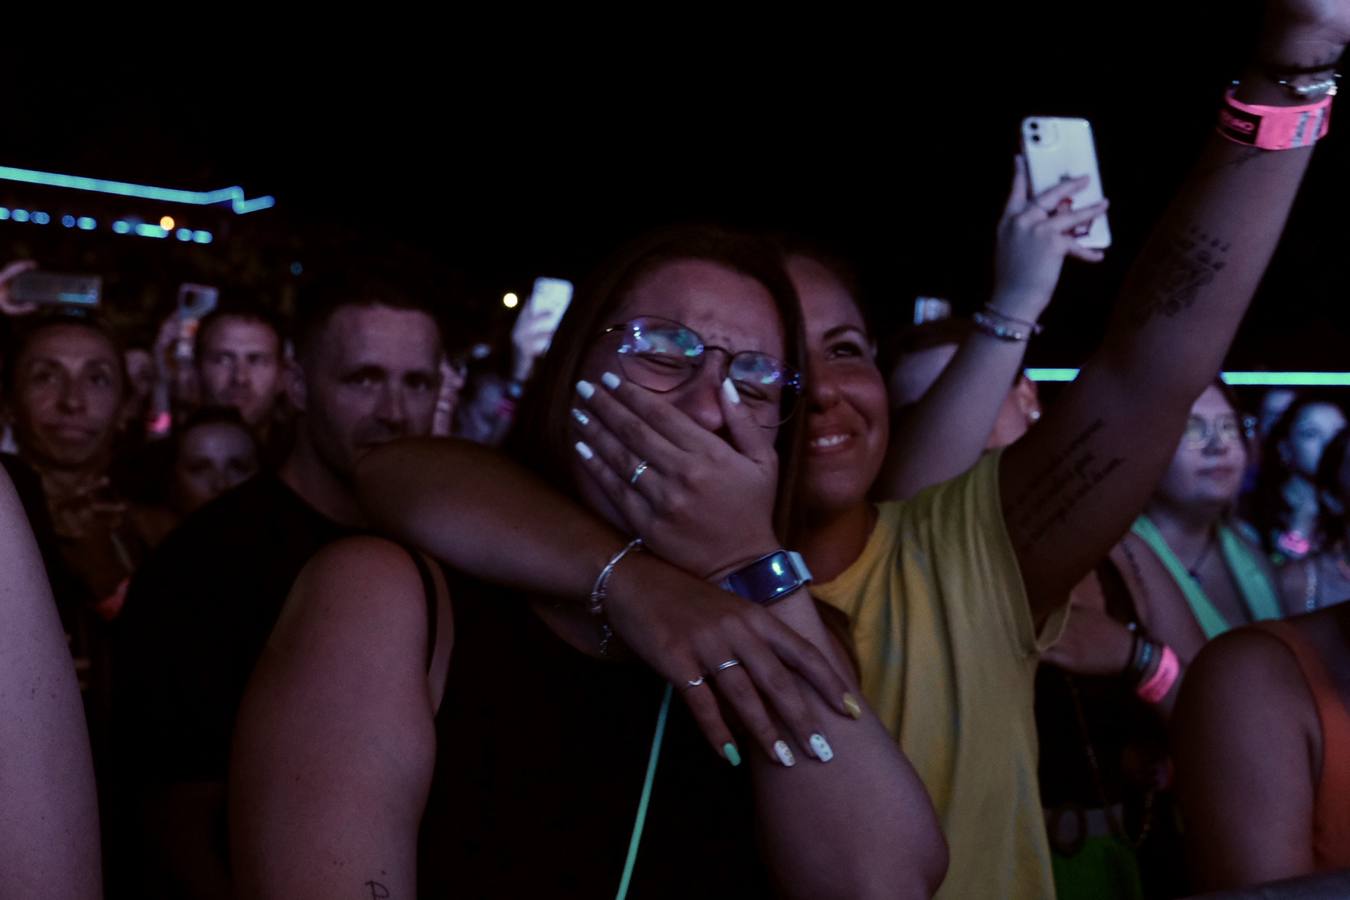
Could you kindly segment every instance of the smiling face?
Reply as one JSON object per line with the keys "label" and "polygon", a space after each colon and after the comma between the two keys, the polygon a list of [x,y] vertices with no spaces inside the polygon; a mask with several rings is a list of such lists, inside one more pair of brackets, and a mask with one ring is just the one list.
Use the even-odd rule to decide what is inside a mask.
{"label": "smiling face", "polygon": [[44,327],[27,341],[15,363],[14,390],[11,405],[20,450],[29,460],[42,466],[70,470],[103,468],[108,462],[125,391],[121,358],[110,340],[93,328],[72,324],[61,324]]}
{"label": "smiling face", "polygon": [[807,379],[808,444],[805,461],[805,494],[808,513],[829,514],[866,502],[867,494],[882,465],[887,448],[889,423],[886,387],[874,358],[870,340],[859,306],[842,283],[823,265],[808,257],[794,256],[788,260],[788,270],[801,299],[809,361]]}
{"label": "smiling face", "polygon": [[[782,324],[771,294],[758,280],[719,264],[697,259],[682,259],[660,264],[636,281],[605,325],[614,325],[644,315],[675,321],[698,333],[705,345],[723,348],[732,353],[755,351],[784,360],[785,344]],[[719,396],[727,355],[711,349],[702,367],[686,382],[667,392],[655,394],[708,430],[727,438]],[[621,373],[617,353],[618,333],[596,338],[582,361],[578,377],[598,385],[604,372]],[[622,517],[585,472],[580,459],[574,457],[570,467],[584,500],[612,523],[622,527]]]}

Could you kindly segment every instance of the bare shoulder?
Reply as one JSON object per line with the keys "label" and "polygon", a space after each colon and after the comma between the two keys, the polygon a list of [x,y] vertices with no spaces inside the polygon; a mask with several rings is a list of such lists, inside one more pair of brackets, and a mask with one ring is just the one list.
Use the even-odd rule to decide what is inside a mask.
{"label": "bare shoulder", "polygon": [[324,547],[303,568],[293,587],[273,638],[294,637],[298,628],[312,633],[314,629],[352,629],[372,640],[402,639],[424,644],[427,624],[427,605],[422,581],[409,550],[393,542],[378,537],[360,536],[340,540]]}
{"label": "bare shoulder", "polygon": [[1187,671],[1174,718],[1183,731],[1192,726],[1221,727],[1226,731],[1251,727],[1266,728],[1275,719],[1298,720],[1307,726],[1316,718],[1311,696],[1296,657],[1285,643],[1262,627],[1244,627],[1224,634],[1207,644]]}

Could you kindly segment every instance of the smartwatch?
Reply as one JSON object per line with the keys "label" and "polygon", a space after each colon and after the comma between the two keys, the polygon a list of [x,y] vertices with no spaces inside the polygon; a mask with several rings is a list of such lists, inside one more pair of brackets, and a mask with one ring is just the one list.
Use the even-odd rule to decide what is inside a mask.
{"label": "smartwatch", "polygon": [[798,589],[813,579],[800,553],[780,549],[764,556],[733,572],[720,582],[721,588],[760,605],[769,605]]}

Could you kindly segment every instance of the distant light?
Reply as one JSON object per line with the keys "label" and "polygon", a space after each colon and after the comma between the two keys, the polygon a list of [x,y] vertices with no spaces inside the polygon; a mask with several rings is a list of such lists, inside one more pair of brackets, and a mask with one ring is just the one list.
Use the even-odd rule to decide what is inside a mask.
{"label": "distant light", "polygon": [[513,292],[509,292],[503,296],[503,303],[506,308],[511,309],[516,308],[519,303],[519,296]]}
{"label": "distant light", "polygon": [[167,237],[168,233],[166,230],[156,225],[146,223],[136,224],[134,231],[139,235],[146,237],[161,239]]}
{"label": "distant light", "polygon": [[170,216],[165,215],[160,219],[160,227],[166,231],[174,229],[175,225],[175,220]]}
{"label": "distant light", "polygon": [[76,220],[74,216],[68,214],[62,216],[61,223],[65,228],[75,228]]}
{"label": "distant light", "polygon": [[115,233],[122,234],[126,234],[130,232],[131,228],[128,222],[121,220],[117,220],[112,224],[112,228]]}
{"label": "distant light", "polygon": [[193,241],[200,244],[208,244],[212,242],[213,236],[210,232],[202,230],[197,230],[193,232]]}
{"label": "distant light", "polygon": [[90,217],[79,217],[76,221],[77,227],[82,230],[93,230],[96,226],[96,221]]}
{"label": "distant light", "polygon": [[[1228,385],[1241,386],[1297,387],[1316,386],[1350,387],[1350,372],[1319,372],[1299,371],[1277,372],[1255,371],[1231,371],[1221,373],[1222,378]],[[1071,382],[1077,377],[1079,369],[1028,368],[1025,373],[1030,380],[1040,382]]]}
{"label": "distant light", "polygon": [[32,213],[31,220],[36,224],[45,225],[50,223],[50,216],[47,212],[38,211]]}
{"label": "distant light", "polygon": [[9,209],[5,207],[0,207],[0,220],[9,220],[11,213]]}
{"label": "distant light", "polygon": [[192,240],[192,230],[185,228],[179,228],[174,234],[179,241],[188,242]]}
{"label": "distant light", "polygon": [[299,277],[303,272],[303,267],[299,260],[291,263],[289,268],[291,275]]}
{"label": "distant light", "polygon": [[25,222],[29,221],[30,215],[26,209],[21,209],[17,208],[12,211],[12,219],[17,222]]}

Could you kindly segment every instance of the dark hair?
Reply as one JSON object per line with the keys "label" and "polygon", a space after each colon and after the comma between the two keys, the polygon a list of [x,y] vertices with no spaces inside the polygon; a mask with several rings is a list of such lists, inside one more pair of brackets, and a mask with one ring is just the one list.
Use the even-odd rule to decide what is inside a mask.
{"label": "dark hair", "polygon": [[[804,372],[806,359],[798,298],[775,245],[756,237],[704,226],[688,226],[660,231],[637,240],[621,249],[581,284],[521,404],[516,423],[504,446],[508,453],[549,482],[577,497],[569,463],[572,453],[569,429],[571,398],[582,362],[598,336],[613,323],[612,316],[641,278],[667,264],[685,259],[712,262],[759,281],[768,290],[783,321],[787,364]],[[776,447],[779,457],[779,481],[774,523],[780,537],[787,539],[794,528],[793,508],[800,457],[805,438],[805,416],[800,411],[779,429]]]}
{"label": "dark hair", "polygon": [[282,352],[287,332],[280,317],[273,311],[258,301],[249,297],[227,294],[217,306],[200,321],[194,339],[194,359],[200,365],[207,336],[216,326],[226,319],[237,319],[260,324],[270,329],[276,337],[279,357]]}
{"label": "dark hair", "polygon": [[1315,483],[1318,489],[1318,534],[1331,541],[1338,540],[1343,537],[1350,522],[1350,498],[1345,495],[1340,478],[1340,474],[1347,451],[1350,447],[1350,427],[1340,430],[1325,447],[1317,468]]}
{"label": "dark hair", "polygon": [[3,386],[6,397],[12,402],[15,393],[18,361],[40,333],[55,327],[72,326],[86,329],[100,336],[111,346],[117,361],[116,370],[119,376],[119,392],[124,398],[129,390],[129,378],[126,372],[124,346],[120,336],[102,316],[93,310],[74,307],[56,307],[23,318],[15,327],[6,346],[0,371],[0,382]]}
{"label": "dark hair", "polygon": [[444,331],[434,300],[437,291],[432,282],[405,271],[397,271],[376,260],[355,260],[343,266],[327,270],[301,289],[298,296],[293,335],[296,359],[304,366],[329,322],[339,310],[350,307],[382,307],[426,313],[436,325],[438,340],[444,345]]}
{"label": "dark hair", "polygon": [[1276,553],[1275,539],[1290,526],[1290,510],[1284,497],[1283,488],[1293,472],[1280,456],[1279,447],[1290,438],[1295,423],[1307,408],[1318,405],[1329,405],[1339,409],[1344,409],[1336,396],[1327,390],[1305,390],[1298,393],[1272,427],[1262,444],[1260,465],[1254,486],[1250,510],[1252,523],[1258,530],[1265,549],[1271,553]]}

